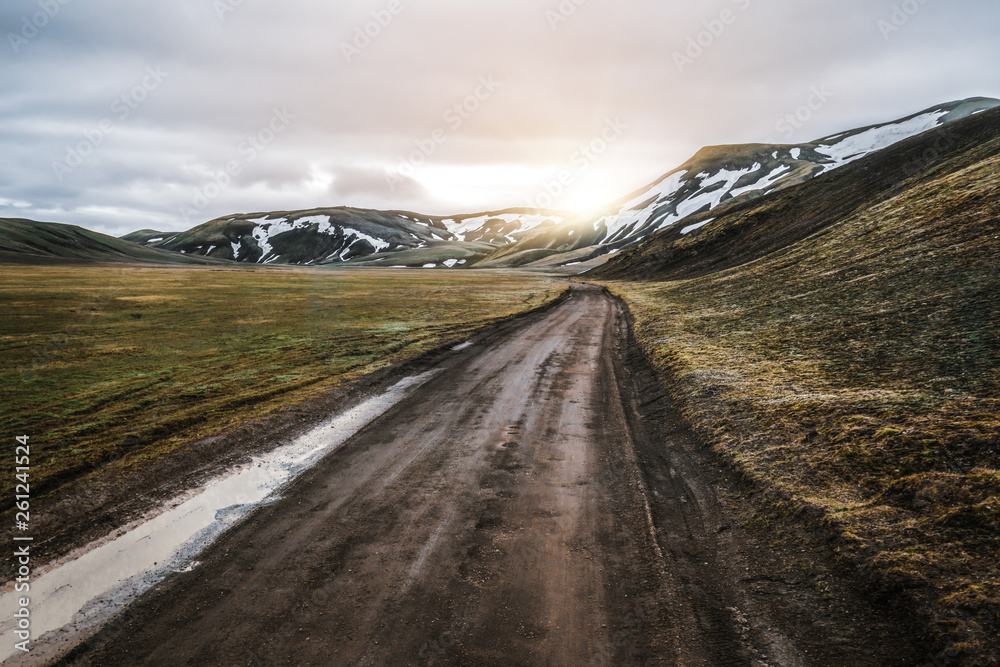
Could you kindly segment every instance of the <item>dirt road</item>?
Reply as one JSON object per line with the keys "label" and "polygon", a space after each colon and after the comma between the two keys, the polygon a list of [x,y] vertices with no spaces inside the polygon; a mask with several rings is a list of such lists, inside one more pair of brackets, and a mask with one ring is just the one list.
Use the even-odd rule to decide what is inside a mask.
{"label": "dirt road", "polygon": [[[214,544],[193,571],[169,578],[64,661],[68,665],[563,665],[892,664],[875,640],[852,648],[848,643],[867,640],[842,629],[853,623],[818,622],[810,601],[796,603],[743,593],[749,571],[768,566],[741,551],[737,528],[714,494],[711,474],[691,453],[690,437],[655,392],[627,371],[620,351],[624,322],[616,304],[595,288],[580,288],[560,306],[532,317],[505,335],[454,354],[427,383],[300,478],[275,503],[265,506]],[[643,428],[637,414],[658,403],[657,433]]]}

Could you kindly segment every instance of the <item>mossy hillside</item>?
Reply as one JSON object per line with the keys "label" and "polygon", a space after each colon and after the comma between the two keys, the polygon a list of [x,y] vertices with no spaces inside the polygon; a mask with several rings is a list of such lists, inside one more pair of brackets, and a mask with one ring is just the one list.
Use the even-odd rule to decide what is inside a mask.
{"label": "mossy hillside", "polygon": [[830,224],[820,232],[742,266],[676,282],[606,282],[631,308],[639,340],[667,377],[693,425],[729,461],[792,512],[809,509],[837,533],[842,554],[869,573],[882,594],[914,599],[941,644],[956,653],[996,657],[1000,596],[1000,402],[1000,150],[987,143],[971,148],[958,169],[941,171],[898,194]]}
{"label": "mossy hillside", "polygon": [[751,262],[821,231],[830,225],[942,176],[955,173],[1000,151],[1000,107],[960,120],[911,138],[795,187],[784,187],[763,197],[743,197],[724,203],[712,212],[693,215],[687,223],[711,222],[695,232],[685,235],[681,224],[664,230],[642,243],[625,249],[589,275],[604,279],[637,279],[660,280],[690,278]]}
{"label": "mossy hillside", "polygon": [[204,265],[218,263],[199,257],[191,257],[152,248],[147,248],[132,242],[105,235],[75,226],[21,219],[0,218],[0,261],[14,260],[23,263],[51,260],[64,260],[92,262],[147,262],[163,264],[185,264]]}

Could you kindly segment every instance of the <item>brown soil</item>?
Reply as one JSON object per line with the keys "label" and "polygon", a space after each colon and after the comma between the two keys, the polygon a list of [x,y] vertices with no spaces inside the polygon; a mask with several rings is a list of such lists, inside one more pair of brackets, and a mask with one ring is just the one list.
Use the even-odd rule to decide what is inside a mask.
{"label": "brown soil", "polygon": [[852,580],[823,557],[823,545],[794,527],[757,521],[737,482],[729,480],[689,432],[631,340],[622,308],[598,289],[578,286],[567,300],[469,348],[437,360],[440,373],[293,483],[279,501],[262,507],[200,555],[198,568],[165,580],[61,663],[80,665],[914,665],[928,659],[904,623],[855,594]]}
{"label": "brown soil", "polygon": [[[451,355],[451,343],[406,361],[395,364],[329,391],[317,398],[286,407],[275,415],[249,422],[228,433],[195,441],[171,454],[137,467],[127,475],[109,474],[88,480],[56,495],[33,501],[32,526],[36,539],[32,548],[37,562],[52,562],[127,525],[162,509],[165,502],[206,482],[236,465],[249,461],[252,456],[268,451],[313,428],[333,414],[341,412],[386,389],[403,377],[422,373]],[[531,318],[541,316],[562,302],[566,295],[532,311],[509,317],[476,333],[473,337],[485,344],[499,337],[508,336]]]}

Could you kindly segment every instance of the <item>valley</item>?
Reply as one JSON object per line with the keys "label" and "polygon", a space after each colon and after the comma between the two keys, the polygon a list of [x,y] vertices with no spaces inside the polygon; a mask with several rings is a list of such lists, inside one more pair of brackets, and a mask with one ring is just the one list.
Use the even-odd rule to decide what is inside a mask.
{"label": "valley", "polygon": [[1000,662],[1000,582],[995,555],[1000,544],[1000,337],[1000,101],[973,97],[798,145],[709,146],[649,186],[593,212],[514,209],[448,216],[337,207],[229,215],[180,233],[143,230],[118,239],[55,223],[0,219],[0,293],[6,308],[0,343],[4,422],[32,435],[39,558],[47,562],[141,524],[164,505],[386,392],[403,380],[414,387],[209,543],[189,568],[169,575],[92,635],[15,664],[226,664],[234,655],[251,664],[379,664],[982,665]]}
{"label": "valley", "polygon": [[[2,419],[11,429],[30,433],[37,462],[31,482],[39,529],[47,538],[34,546],[39,558],[53,559],[141,515],[159,501],[255,451],[276,446],[272,439],[321,418],[347,399],[352,401],[379,377],[395,374],[405,362],[465,341],[481,329],[556,299],[566,288],[547,281],[514,276],[363,271],[348,274],[301,269],[173,268],[115,266],[21,267],[0,274],[0,291],[6,308],[0,358],[10,371],[3,379]],[[3,480],[4,516],[13,516],[13,480]]]}
{"label": "valley", "polygon": [[[723,493],[739,487],[716,475],[666,396],[655,389],[626,337],[624,310],[599,289],[576,286],[568,298],[547,311],[527,316],[428,367],[430,375],[412,393],[367,426],[203,552],[190,570],[174,574],[56,664],[151,665],[242,663],[249,664],[551,664],[609,666],[625,664],[806,664],[907,665],[920,656],[919,649],[899,646],[905,623],[869,604],[800,547],[760,545],[760,535],[745,526]],[[819,591],[809,577],[821,575],[829,587]],[[745,582],[782,582],[747,589]]]}

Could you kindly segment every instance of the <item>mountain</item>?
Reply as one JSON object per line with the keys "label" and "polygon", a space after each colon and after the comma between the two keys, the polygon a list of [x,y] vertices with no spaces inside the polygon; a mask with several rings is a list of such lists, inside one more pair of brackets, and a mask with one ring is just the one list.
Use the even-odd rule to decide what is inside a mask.
{"label": "mountain", "polygon": [[206,264],[215,262],[204,258],[192,257],[143,246],[75,226],[22,219],[0,218],[0,262],[23,263],[46,263],[72,261],[107,262],[146,262],[180,264]]}
{"label": "mountain", "polygon": [[[133,244],[178,255],[257,264],[510,268],[580,273],[602,265],[616,253],[658,234],[688,235],[697,232],[730,209],[818,178],[829,179],[844,167],[910,138],[1000,106],[1000,99],[972,98],[933,107],[899,120],[855,129],[797,145],[755,144],[705,147],[682,165],[651,184],[603,208],[583,214],[519,208],[451,216],[432,216],[406,211],[381,211],[342,207],[229,215],[181,232],[138,231],[121,238],[122,246],[99,242],[100,251],[93,249],[94,238],[81,240],[81,255],[134,256]],[[27,236],[5,252],[34,252]],[[62,238],[63,248],[54,256],[77,257]],[[155,255],[153,261],[164,261],[165,255]]]}
{"label": "mountain", "polygon": [[575,217],[554,229],[540,230],[515,243],[503,247],[476,266],[546,268],[573,266],[579,271],[601,264],[612,254],[662,230],[678,226],[686,234],[711,221],[708,213],[719,213],[727,207],[796,185],[833,171],[908,138],[1000,105],[1000,99],[971,98],[937,106],[896,121],[864,127],[796,145],[753,144],[705,147],[688,161],[651,184],[600,210]]}
{"label": "mountain", "polygon": [[443,217],[404,211],[383,211],[338,207],[225,216],[177,234],[144,230],[127,235],[123,239],[153,248],[244,263],[315,265],[344,264],[410,266],[461,266],[485,257],[503,245],[515,242],[534,230],[550,230],[571,215],[565,212],[516,209]]}
{"label": "mountain", "polygon": [[606,264],[591,271],[588,275],[610,279],[674,280],[691,278],[750,263],[821,232],[859,211],[871,209],[945,173],[960,172],[968,161],[981,159],[980,152],[994,146],[1000,131],[1000,111],[998,107],[930,131],[875,152],[825,178],[812,180],[760,199],[735,202],[714,215],[688,227],[676,227],[661,232],[614,255]]}
{"label": "mountain", "polygon": [[628,304],[637,341],[657,369],[663,369],[669,389],[704,444],[780,514],[818,529],[839,562],[851,565],[883,606],[903,605],[933,644],[926,653],[948,665],[1000,665],[1000,587],[982,582],[1000,582],[1000,328],[1000,116],[999,107],[953,122],[885,148],[830,173],[759,199],[716,209],[711,222],[685,236],[682,222],[620,252],[586,277],[613,279],[604,285]]}

